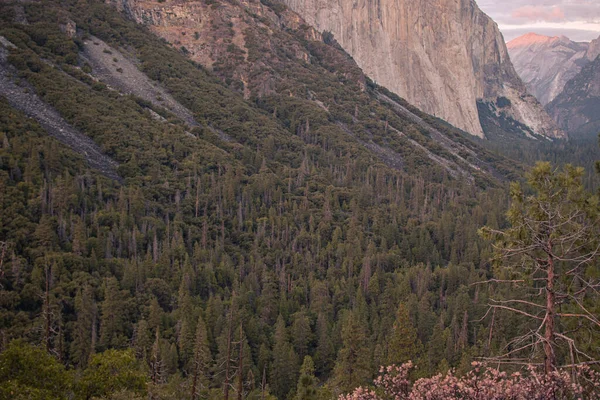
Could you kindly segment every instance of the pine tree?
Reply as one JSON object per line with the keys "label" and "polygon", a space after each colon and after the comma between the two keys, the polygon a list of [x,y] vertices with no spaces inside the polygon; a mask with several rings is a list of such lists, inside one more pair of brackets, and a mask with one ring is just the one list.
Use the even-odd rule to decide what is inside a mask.
{"label": "pine tree", "polygon": [[329,373],[333,368],[335,360],[335,351],[333,341],[331,335],[331,331],[328,320],[323,313],[319,313],[317,320],[317,347],[315,353],[315,364],[319,375],[324,375]]}
{"label": "pine tree", "polygon": [[[597,261],[600,251],[598,240],[600,233],[600,224],[598,200],[586,192],[582,184],[583,169],[567,165],[562,172],[555,171],[549,163],[538,163],[529,174],[528,183],[534,191],[534,195],[526,195],[519,184],[512,184],[511,189],[512,205],[507,215],[511,226],[504,231],[487,228],[482,229],[482,235],[495,240],[496,264],[499,268],[498,279],[492,283],[509,283],[512,291],[503,299],[498,298],[490,299],[490,309],[510,311],[524,319],[523,333],[509,342],[511,350],[497,356],[505,360],[525,355],[542,358],[546,373],[554,372],[561,363],[575,364],[597,360],[600,355],[596,349],[590,348],[585,344],[600,339],[598,328],[600,324],[596,314],[590,310],[590,305],[597,303],[600,280],[597,276]],[[584,330],[588,330],[587,336],[580,334]]]}
{"label": "pine tree", "polygon": [[408,312],[408,309],[404,303],[401,303],[396,314],[396,318],[389,341],[387,360],[387,365],[394,364],[400,365],[410,360],[415,361],[421,350],[422,345],[418,338],[416,329],[413,325]]}
{"label": "pine tree", "polygon": [[196,324],[196,339],[194,345],[194,358],[192,366],[192,391],[191,396],[193,400],[197,398],[201,390],[207,387],[208,372],[211,364],[211,355],[208,346],[208,336],[206,332],[206,325],[201,315],[200,315]]}
{"label": "pine tree", "polygon": [[93,288],[87,284],[84,288],[79,290],[75,298],[75,307],[77,318],[73,331],[73,340],[71,344],[71,358],[74,364],[80,368],[84,368],[87,364],[90,356],[95,350],[96,327],[97,319],[97,309],[94,297]]}
{"label": "pine tree", "polygon": [[280,314],[276,324],[274,338],[275,342],[273,350],[273,362],[271,367],[270,380],[270,384],[277,398],[286,398],[288,394],[293,388],[296,382],[297,376],[298,360],[292,346],[289,341],[285,323],[282,316]]}
{"label": "pine tree", "polygon": [[292,326],[292,339],[295,351],[298,356],[302,359],[308,354],[310,344],[312,340],[312,331],[310,325],[310,321],[304,312],[300,312],[295,314]]}
{"label": "pine tree", "polygon": [[133,341],[133,346],[135,351],[136,357],[142,360],[147,360],[150,349],[152,345],[152,336],[147,322],[144,318],[136,324]]}
{"label": "pine tree", "polygon": [[106,279],[104,290],[104,300],[101,305],[100,334],[99,344],[104,349],[115,347],[120,348],[125,346],[128,339],[124,336],[125,328],[124,312],[125,310],[124,293],[119,288],[118,281],[113,277]]}
{"label": "pine tree", "polygon": [[364,322],[357,318],[357,314],[354,312],[348,312],[343,323],[342,334],[343,347],[339,351],[335,367],[333,380],[336,388],[344,392],[349,392],[356,387],[367,382],[370,378],[372,373],[370,353],[367,342],[367,330]]}
{"label": "pine tree", "polygon": [[300,377],[297,384],[296,395],[294,400],[317,400],[317,379],[314,374],[315,374],[315,369],[313,359],[309,356],[305,356],[303,363],[300,370]]}

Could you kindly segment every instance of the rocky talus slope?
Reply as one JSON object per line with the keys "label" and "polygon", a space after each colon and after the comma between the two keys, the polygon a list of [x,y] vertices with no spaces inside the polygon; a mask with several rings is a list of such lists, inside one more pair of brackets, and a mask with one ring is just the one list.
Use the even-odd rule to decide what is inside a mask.
{"label": "rocky talus slope", "polygon": [[336,0],[285,0],[286,4],[320,32],[331,32],[344,49],[350,53],[367,75],[423,110],[437,116],[474,135],[485,136],[477,105],[481,101],[494,113],[499,99],[509,99],[510,105],[501,107],[504,118],[513,119],[517,125],[528,126],[534,134],[555,137],[563,135],[533,96],[528,95],[526,89],[511,64],[503,38],[493,20],[481,11],[473,0],[383,0],[375,2],[363,0],[351,2]]}
{"label": "rocky talus slope", "polygon": [[7,62],[8,51],[15,46],[0,35],[0,96],[5,97],[11,106],[37,121],[49,134],[81,155],[93,169],[97,170],[107,177],[116,181],[121,181],[121,177],[115,172],[119,164],[103,153],[94,141],[80,132],[64,120],[62,116],[49,105],[37,96],[31,87],[25,83],[17,84],[17,74],[13,67]]}
{"label": "rocky talus slope", "polygon": [[594,60],[600,53],[600,38],[590,43],[573,41],[564,36],[551,37],[530,33],[513,40],[506,45],[508,49],[513,65],[530,92],[544,105],[548,104],[560,94],[568,81],[575,77],[585,65]]}
{"label": "rocky talus slope", "polygon": [[96,37],[91,37],[83,43],[82,60],[90,65],[94,76],[124,94],[132,94],[146,100],[155,106],[166,109],[191,126],[197,126],[198,124],[189,110],[178,102],[163,88],[155,82],[153,82],[144,74],[137,67],[128,57]]}

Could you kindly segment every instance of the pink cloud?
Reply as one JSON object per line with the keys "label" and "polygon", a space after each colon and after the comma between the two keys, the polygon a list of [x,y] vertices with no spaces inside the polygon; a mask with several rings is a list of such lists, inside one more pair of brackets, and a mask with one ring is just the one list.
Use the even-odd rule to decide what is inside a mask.
{"label": "pink cloud", "polygon": [[535,6],[524,6],[514,10],[511,15],[513,18],[522,20],[535,21],[540,21],[555,22],[564,21],[566,18],[564,11],[558,6],[551,7]]}

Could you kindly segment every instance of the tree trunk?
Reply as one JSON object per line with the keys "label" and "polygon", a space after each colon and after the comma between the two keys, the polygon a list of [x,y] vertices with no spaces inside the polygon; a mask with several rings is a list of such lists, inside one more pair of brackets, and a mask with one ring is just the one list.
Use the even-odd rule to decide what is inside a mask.
{"label": "tree trunk", "polygon": [[194,362],[193,364],[194,368],[193,383],[192,385],[191,400],[195,400],[196,399],[197,385],[199,372],[198,357],[199,359],[198,351],[200,350],[196,350]]}
{"label": "tree trunk", "polygon": [[50,297],[49,293],[50,289],[50,273],[48,265],[46,263],[45,270],[45,287],[44,322],[45,325],[44,330],[44,336],[45,348],[47,352],[50,352],[50,323],[51,325],[50,316]]}
{"label": "tree trunk", "polygon": [[[554,262],[553,258],[549,254],[547,264],[546,300],[545,330],[544,339],[545,365],[544,363],[546,375],[556,369],[556,356],[554,352],[553,341],[555,330],[555,296],[554,289],[555,279]],[[549,243],[549,250],[552,251],[552,245]]]}
{"label": "tree trunk", "polygon": [[240,322],[240,334],[239,341],[240,339],[239,348],[238,371],[238,393],[237,398],[238,400],[242,400],[243,398],[243,332],[242,325]]}
{"label": "tree trunk", "polygon": [[225,370],[225,379],[224,396],[224,400],[229,400],[229,389],[231,377],[230,376],[231,347],[232,343],[232,335],[233,313],[233,304],[230,310],[228,331],[227,344],[226,363]]}
{"label": "tree trunk", "polygon": [[261,385],[261,400],[265,400],[266,379],[266,366],[267,365],[263,366],[263,373]]}

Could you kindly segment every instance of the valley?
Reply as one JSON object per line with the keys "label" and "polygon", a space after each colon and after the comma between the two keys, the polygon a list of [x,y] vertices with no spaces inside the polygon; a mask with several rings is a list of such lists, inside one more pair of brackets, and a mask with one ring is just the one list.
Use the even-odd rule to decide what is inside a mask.
{"label": "valley", "polygon": [[[533,398],[552,385],[565,389],[555,398],[600,397],[593,360],[599,359],[597,279],[600,219],[594,163],[600,161],[595,110],[597,59],[554,80],[564,82],[564,91],[545,107],[526,91],[531,82],[517,75],[497,25],[472,2],[386,1],[355,6],[321,0],[163,0],[50,0],[31,2],[0,1],[0,399],[200,399],[379,400],[393,396],[416,400],[428,391],[448,400],[447,388],[486,384],[477,400],[513,390],[517,399]],[[561,304],[545,300],[549,283]],[[551,345],[533,333],[543,331],[552,337]],[[587,170],[563,165],[569,162],[585,166]],[[574,375],[585,384],[572,385]]]}

